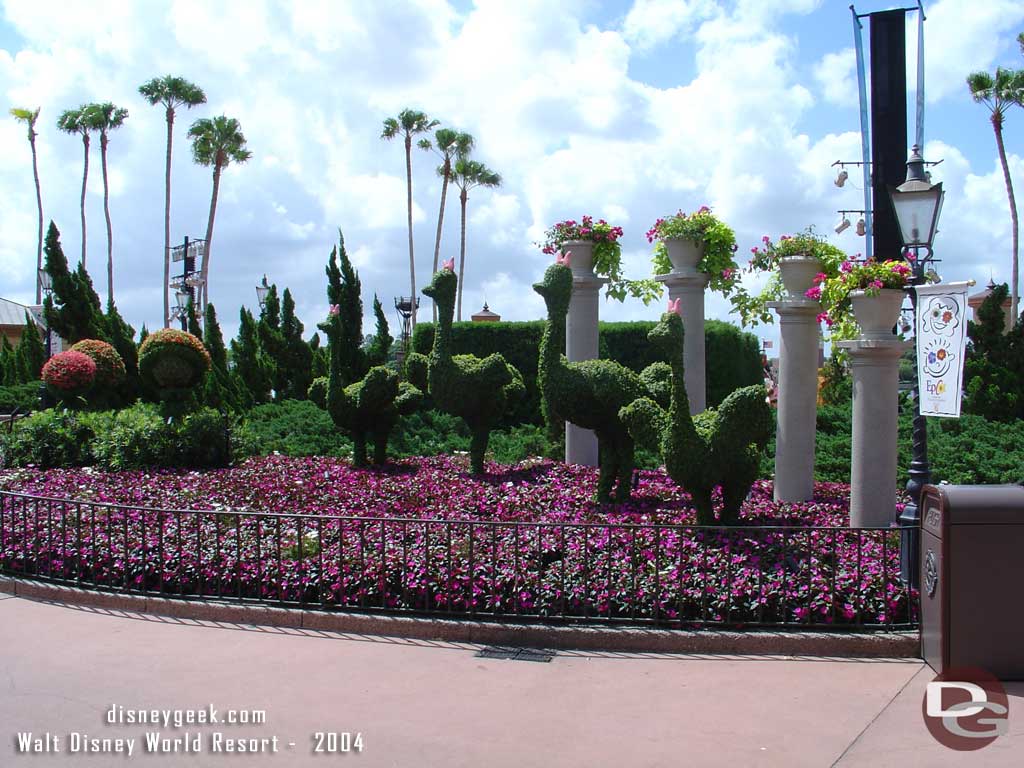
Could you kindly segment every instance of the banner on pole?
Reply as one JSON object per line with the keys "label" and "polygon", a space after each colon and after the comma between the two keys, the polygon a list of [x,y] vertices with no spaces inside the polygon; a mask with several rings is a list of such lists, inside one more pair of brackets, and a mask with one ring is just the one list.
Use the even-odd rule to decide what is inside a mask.
{"label": "banner on pole", "polygon": [[925,416],[960,417],[961,399],[966,341],[968,283],[917,286],[916,344],[919,391],[919,412]]}

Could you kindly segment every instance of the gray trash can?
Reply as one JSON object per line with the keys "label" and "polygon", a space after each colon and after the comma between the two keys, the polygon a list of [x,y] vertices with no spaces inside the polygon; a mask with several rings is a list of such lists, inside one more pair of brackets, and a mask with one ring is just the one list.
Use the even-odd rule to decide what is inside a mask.
{"label": "gray trash can", "polygon": [[1022,596],[1024,589],[1024,487],[1015,485],[963,486],[927,485],[922,492],[920,577],[922,654],[927,663],[939,673],[951,667],[973,666],[984,669],[1003,680],[1024,680],[1024,614]]}

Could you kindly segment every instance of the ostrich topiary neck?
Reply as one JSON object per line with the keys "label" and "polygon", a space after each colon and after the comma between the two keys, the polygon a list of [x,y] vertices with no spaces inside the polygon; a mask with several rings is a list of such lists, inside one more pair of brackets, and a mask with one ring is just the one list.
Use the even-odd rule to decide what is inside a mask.
{"label": "ostrich topiary neck", "polygon": [[435,334],[432,353],[437,360],[449,361],[452,355],[451,350],[451,339],[454,310],[454,297],[443,296],[435,300],[438,312],[438,322]]}
{"label": "ostrich topiary neck", "polygon": [[549,310],[547,322],[544,329],[541,342],[541,367],[544,371],[551,372],[555,370],[561,365],[566,343],[566,313]]}
{"label": "ostrich topiary neck", "polygon": [[671,417],[673,421],[677,422],[677,426],[688,426],[693,429],[687,390],[685,383],[685,369],[683,349],[683,334],[679,333],[677,338],[673,338],[672,351],[669,357],[669,361],[672,372],[671,405]]}

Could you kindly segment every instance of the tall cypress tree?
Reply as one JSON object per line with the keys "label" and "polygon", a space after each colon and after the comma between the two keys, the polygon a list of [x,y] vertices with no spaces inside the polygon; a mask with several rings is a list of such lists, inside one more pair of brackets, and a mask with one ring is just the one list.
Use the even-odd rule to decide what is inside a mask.
{"label": "tall cypress tree", "polygon": [[186,325],[187,331],[198,339],[203,340],[203,332],[198,320],[194,298],[190,294],[186,304]]}
{"label": "tall cypress tree", "polygon": [[48,326],[70,345],[87,338],[109,341],[105,318],[102,314],[100,300],[84,267],[80,263],[75,272],[69,271],[68,264],[61,247],[59,231],[51,220],[44,247],[45,255],[45,268],[51,277],[52,293],[44,300],[44,312]]}
{"label": "tall cypress tree", "polygon": [[134,342],[134,328],[124,321],[113,301],[108,301],[106,317],[106,323],[110,337],[110,343],[120,355],[125,365],[126,373],[121,392],[125,402],[132,402],[137,398],[141,388],[138,365],[138,348]]}
{"label": "tall cypress tree", "polygon": [[295,313],[295,302],[288,288],[284,288],[281,317],[281,332],[284,344],[284,365],[286,370],[285,397],[301,400],[307,399],[307,392],[313,378],[312,369],[313,351],[303,338],[304,326]]}
{"label": "tall cypress tree", "polygon": [[148,336],[149,332],[147,327],[144,322],[139,333],[139,337],[138,346],[142,344]]}
{"label": "tall cypress tree", "polygon": [[312,376],[314,378],[325,377],[329,375],[329,357],[327,348],[321,346],[319,334],[315,332],[307,343],[310,350],[312,360],[311,364]]}
{"label": "tall cypress tree", "polygon": [[362,347],[362,306],[360,281],[345,250],[343,234],[339,230],[339,245],[331,251],[326,270],[328,281],[328,297],[330,305],[338,307],[340,324],[328,321],[317,326],[328,336],[328,345],[338,344],[339,360],[342,381],[344,385],[360,380],[367,372],[366,357]]}
{"label": "tall cypress tree", "polygon": [[376,323],[376,332],[367,351],[368,366],[376,366],[386,364],[393,341],[389,331],[389,326],[380,301],[375,293],[373,306]]}
{"label": "tall cypress tree", "polygon": [[35,322],[26,311],[25,316],[26,323],[24,331],[16,351],[16,360],[18,377],[21,382],[27,383],[39,380],[42,366],[45,362],[45,347]]}
{"label": "tall cypress tree", "polygon": [[205,376],[203,400],[205,404],[218,410],[224,408],[236,411],[244,410],[252,404],[238,378],[228,370],[227,353],[221,329],[218,322],[214,306],[211,302],[206,308],[203,327],[203,342],[211,358],[211,367]]}
{"label": "tall cypress tree", "polygon": [[271,369],[261,348],[256,320],[247,308],[242,307],[240,311],[240,323],[238,338],[231,342],[232,357],[234,366],[233,371],[253,403],[260,404],[268,402],[272,385],[271,376]]}
{"label": "tall cypress tree", "polygon": [[285,399],[288,386],[288,374],[285,356],[285,342],[281,329],[281,305],[276,286],[274,283],[269,288],[264,301],[258,325],[258,337],[266,363],[269,367],[272,387],[274,391],[274,400],[279,401]]}
{"label": "tall cypress tree", "polygon": [[0,334],[0,385],[5,386],[11,386],[17,384],[17,370],[15,362],[15,353],[6,335]]}

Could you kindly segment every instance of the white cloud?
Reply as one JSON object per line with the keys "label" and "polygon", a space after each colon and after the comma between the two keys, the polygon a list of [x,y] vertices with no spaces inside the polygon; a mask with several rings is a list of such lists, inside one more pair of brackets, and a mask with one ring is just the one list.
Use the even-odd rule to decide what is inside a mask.
{"label": "white cloud", "polygon": [[828,53],[824,55],[815,67],[814,75],[826,101],[833,104],[844,107],[857,107],[859,103],[858,84],[856,73],[856,57],[854,48],[847,48],[837,53]]}
{"label": "white cloud", "polygon": [[623,34],[627,41],[636,45],[639,50],[646,50],[672,39],[678,35],[685,35],[691,33],[697,23],[719,12],[717,4],[708,0],[636,0],[627,14],[623,24]]}

